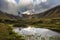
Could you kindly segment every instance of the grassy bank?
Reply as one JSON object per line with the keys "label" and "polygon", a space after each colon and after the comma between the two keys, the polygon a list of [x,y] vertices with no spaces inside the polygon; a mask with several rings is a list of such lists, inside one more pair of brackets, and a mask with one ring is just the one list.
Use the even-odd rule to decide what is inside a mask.
{"label": "grassy bank", "polygon": [[60,19],[58,18],[59,19],[55,18],[50,19],[52,18],[31,18],[29,19],[28,17],[27,19],[23,19],[15,20],[1,20],[0,18],[0,23],[8,24],[9,25],[13,27],[23,27],[32,26],[40,28],[47,28],[53,30],[58,30],[60,33]]}
{"label": "grassy bank", "polygon": [[12,27],[6,24],[2,23],[0,23],[0,40],[24,40],[24,37],[23,37],[12,31],[14,29]]}
{"label": "grassy bank", "polygon": [[54,18],[50,19],[52,18],[32,18],[30,19],[24,19],[27,25],[28,25],[39,28],[47,28],[52,30],[56,30],[58,32],[59,31],[60,33],[60,19]]}

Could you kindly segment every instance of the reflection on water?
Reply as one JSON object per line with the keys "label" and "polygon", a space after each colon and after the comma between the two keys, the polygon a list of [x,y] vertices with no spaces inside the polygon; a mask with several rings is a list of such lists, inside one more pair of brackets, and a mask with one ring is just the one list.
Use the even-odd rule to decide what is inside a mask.
{"label": "reflection on water", "polygon": [[17,32],[17,33],[25,36],[25,40],[60,40],[60,33],[55,32],[48,29],[40,28],[35,28],[31,27],[25,28],[17,28],[19,27],[15,28],[14,29],[13,31]]}

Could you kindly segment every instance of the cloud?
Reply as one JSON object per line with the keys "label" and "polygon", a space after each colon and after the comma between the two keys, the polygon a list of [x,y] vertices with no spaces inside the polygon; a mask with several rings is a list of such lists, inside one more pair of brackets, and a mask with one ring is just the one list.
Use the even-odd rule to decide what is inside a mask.
{"label": "cloud", "polygon": [[46,10],[55,6],[59,4],[60,4],[60,1],[58,0],[20,0],[19,5],[20,9],[22,6],[23,8],[21,9],[26,8],[29,10],[32,10],[32,12],[34,8],[34,12],[38,13],[42,11]]}
{"label": "cloud", "polygon": [[[25,9],[30,10],[34,11],[33,10],[33,8],[36,12],[42,10],[43,10],[49,6],[47,5],[51,4],[47,1],[49,0],[20,0],[19,4],[17,5],[19,6],[18,9],[21,9],[25,10],[26,11]],[[19,10],[21,11],[23,10]]]}
{"label": "cloud", "polygon": [[55,5],[59,5],[59,1],[58,3],[59,0],[41,0],[40,4],[35,5],[34,10],[35,13],[39,13],[47,10],[51,8],[57,6]]}
{"label": "cloud", "polygon": [[33,1],[33,0],[20,0],[18,4],[18,10],[22,10],[21,11],[28,9],[27,10],[32,8],[33,3],[32,5]]}
{"label": "cloud", "polygon": [[[41,2],[46,2],[47,0],[20,0],[18,5],[18,11],[19,9],[23,9],[24,11],[26,8],[27,10],[33,9],[33,6],[36,5],[40,4]],[[22,10],[21,11],[22,11]]]}
{"label": "cloud", "polygon": [[33,0],[20,0],[19,5],[23,6],[27,6],[31,4]]}
{"label": "cloud", "polygon": [[42,2],[46,2],[48,0],[42,0]]}
{"label": "cloud", "polygon": [[17,5],[15,1],[16,0],[0,0],[0,10],[1,10],[8,13],[12,14],[16,14],[16,11]]}
{"label": "cloud", "polygon": [[37,13],[38,13],[45,10],[50,8],[54,6],[55,5],[56,5],[60,4],[60,0],[19,0],[19,1],[18,5],[15,0],[0,0],[0,10],[1,10],[8,13],[16,15],[19,13],[17,13],[18,11],[23,12],[29,10],[33,11],[34,8],[34,12]]}

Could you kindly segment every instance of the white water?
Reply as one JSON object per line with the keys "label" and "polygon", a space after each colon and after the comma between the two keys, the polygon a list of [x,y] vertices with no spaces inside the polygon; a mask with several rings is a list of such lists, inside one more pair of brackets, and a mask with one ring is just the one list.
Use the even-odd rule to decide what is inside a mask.
{"label": "white water", "polygon": [[12,31],[14,31],[21,35],[25,35],[25,40],[60,40],[60,38],[57,37],[60,37],[60,33],[55,32],[48,29],[40,28],[32,28],[28,27],[30,28],[20,28],[22,29],[18,28],[14,28],[14,30]]}

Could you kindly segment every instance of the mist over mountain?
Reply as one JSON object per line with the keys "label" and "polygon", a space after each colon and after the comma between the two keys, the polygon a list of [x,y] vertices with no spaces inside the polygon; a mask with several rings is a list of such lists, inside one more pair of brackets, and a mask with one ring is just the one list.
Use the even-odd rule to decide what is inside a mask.
{"label": "mist over mountain", "polygon": [[[56,0],[47,0],[47,2],[43,2],[35,6],[35,11],[36,13],[40,13],[52,8],[56,6],[60,5],[60,3],[57,3]],[[58,1],[59,0],[57,0],[57,1]]]}
{"label": "mist over mountain", "polygon": [[15,1],[13,0],[0,0],[0,10],[4,12],[8,12],[6,13],[11,14],[17,15],[16,9],[17,11],[17,5]]}
{"label": "mist over mountain", "polygon": [[[60,0],[19,0],[18,5],[16,1],[17,0],[0,0],[0,10],[1,10],[10,14],[17,15],[18,15],[18,10],[20,12],[24,12],[30,10],[32,11],[30,12],[38,13],[42,12],[46,10],[56,6],[59,5],[60,5]],[[33,10],[34,10],[34,11],[33,12]]]}
{"label": "mist over mountain", "polygon": [[0,19],[14,19],[12,20],[16,19],[20,19],[20,17],[15,15],[10,14],[5,12],[0,11]]}
{"label": "mist over mountain", "polygon": [[35,14],[34,15],[34,16],[42,18],[60,18],[60,5],[58,6],[57,6],[48,10],[41,13]]}
{"label": "mist over mountain", "polygon": [[[56,1],[56,0],[46,0],[45,2],[41,0],[36,0],[36,1],[32,2],[32,4],[27,4],[26,2],[25,4],[27,4],[27,6],[24,6],[24,3],[23,3],[24,8],[28,9],[24,11],[30,10],[33,11],[34,13],[39,13],[49,9],[51,8],[60,5],[60,3],[59,3],[60,1],[59,0]],[[20,9],[20,11],[24,12]],[[29,6],[29,5],[31,5]],[[22,1],[23,2],[23,1]],[[31,1],[30,2],[31,2]],[[20,8],[21,8],[21,7]],[[22,8],[23,9],[23,8]],[[33,10],[34,10],[34,11]]]}

